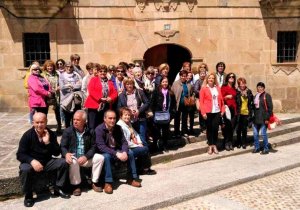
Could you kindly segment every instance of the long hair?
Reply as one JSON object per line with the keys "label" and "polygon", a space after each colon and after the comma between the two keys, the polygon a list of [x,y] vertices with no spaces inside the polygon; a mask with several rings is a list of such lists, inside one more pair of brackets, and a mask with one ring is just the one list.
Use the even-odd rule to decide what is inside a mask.
{"label": "long hair", "polygon": [[219,85],[218,80],[217,82],[217,77],[215,72],[211,72],[206,75],[208,76],[206,76],[204,81],[203,82],[202,87],[206,87],[208,83],[208,80],[209,76],[213,75],[214,77],[214,85],[218,87]]}

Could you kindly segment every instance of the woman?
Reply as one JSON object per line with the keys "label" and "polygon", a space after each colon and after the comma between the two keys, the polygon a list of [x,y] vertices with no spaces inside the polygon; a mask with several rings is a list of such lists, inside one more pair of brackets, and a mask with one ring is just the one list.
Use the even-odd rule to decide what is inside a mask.
{"label": "woman", "polygon": [[88,92],[89,94],[86,100],[85,105],[85,106],[88,110],[88,124],[89,128],[94,129],[100,124],[103,122],[103,119],[105,111],[109,109],[112,109],[112,105],[117,99],[117,92],[112,81],[107,79],[107,70],[106,66],[100,66],[100,64],[94,63],[92,68],[96,68],[98,71],[98,76],[92,77],[88,85]]}
{"label": "woman", "polygon": [[56,132],[59,134],[61,134],[61,126],[60,107],[60,98],[59,94],[60,90],[59,85],[59,76],[56,71],[55,68],[55,64],[54,62],[50,60],[46,60],[43,66],[44,72],[45,77],[50,84],[51,88],[51,96],[47,98],[47,107],[49,110],[49,106],[52,105],[55,113],[55,117],[57,122],[57,128]]}
{"label": "woman", "polygon": [[143,73],[141,68],[139,67],[134,67],[133,70],[135,84],[135,88],[138,89],[145,91],[144,90],[145,84],[143,80]]}
{"label": "woman", "polygon": [[181,120],[181,133],[184,137],[188,137],[187,119],[188,117],[188,107],[185,103],[184,101],[190,97],[193,93],[191,84],[187,83],[187,77],[188,73],[186,70],[182,70],[179,74],[180,75],[180,79],[174,82],[171,89],[175,96],[176,102],[176,113],[174,121],[174,137],[179,139],[180,135],[180,118]]}
{"label": "woman", "polygon": [[271,95],[265,92],[265,85],[262,81],[257,84],[257,93],[254,98],[254,107],[255,105],[254,114],[253,128],[254,144],[255,149],[254,147],[253,153],[259,153],[260,151],[259,136],[259,132],[261,129],[261,135],[263,139],[263,150],[260,154],[268,154],[269,152],[268,142],[267,127],[271,114],[272,116],[273,110],[273,105]]}
{"label": "woman", "polygon": [[204,82],[202,87],[200,91],[200,98],[199,96],[201,110],[200,110],[203,117],[206,121],[207,134],[208,144],[209,145],[208,150],[208,154],[214,154],[212,153],[218,154],[218,150],[216,146],[218,138],[218,132],[220,119],[223,115],[225,111],[225,109],[222,95],[220,87],[219,87],[215,73],[209,73]]}
{"label": "woman", "polygon": [[237,130],[237,147],[239,148],[242,146],[243,149],[246,149],[247,133],[247,126],[251,124],[253,119],[252,120],[254,106],[253,101],[253,96],[252,92],[247,86],[246,79],[242,77],[241,77],[237,79],[238,86],[236,99],[237,105],[237,117],[238,121]]}
{"label": "woman", "polygon": [[168,77],[168,75],[170,68],[168,64],[167,63],[163,63],[157,68],[159,69],[159,73],[155,78],[155,87],[158,87],[162,79],[162,77]]}
{"label": "woman", "polygon": [[147,69],[145,76],[145,83],[144,88],[146,95],[151,102],[152,99],[152,95],[155,88],[154,71],[153,66],[149,66]]}
{"label": "woman", "polygon": [[129,148],[133,153],[134,157],[136,158],[136,162],[137,168],[140,172],[140,174],[142,174],[153,175],[157,173],[149,167],[151,167],[151,161],[149,153],[149,150],[147,146],[144,146],[139,135],[132,126],[131,123],[131,119],[132,115],[130,109],[126,107],[124,107],[119,110],[119,114],[120,118],[117,124],[121,126],[124,134],[124,136],[128,143]]}
{"label": "woman", "polygon": [[132,114],[132,123],[133,127],[137,130],[140,135],[143,145],[148,147],[148,144],[146,138],[147,123],[146,120],[146,111],[149,107],[149,102],[144,92],[141,90],[136,89],[134,85],[135,83],[133,79],[128,78],[124,82],[125,91],[124,91],[119,95],[118,100],[118,109],[122,108],[123,107],[127,107],[131,110]]}
{"label": "woman", "polygon": [[87,86],[88,86],[90,79],[98,74],[97,69],[93,69],[93,64],[94,63],[90,62],[86,64],[86,69],[88,73],[88,74],[85,75],[82,80],[82,87],[81,89],[85,95],[86,96],[88,96]]}
{"label": "woman", "polygon": [[[208,72],[206,68],[203,68],[203,65],[199,65],[198,68],[199,79],[197,80],[196,81],[194,87],[194,91],[196,99],[196,106],[197,110],[201,110],[200,109],[199,100],[199,94],[204,81],[206,77],[207,73]],[[206,128],[205,121],[202,116],[200,111],[199,112],[199,119],[200,133],[203,132],[205,132]]]}
{"label": "woman", "polygon": [[47,115],[48,114],[48,110],[46,102],[46,98],[51,96],[52,95],[51,91],[51,87],[49,83],[41,74],[40,66],[36,63],[34,63],[33,65],[32,63],[30,70],[31,74],[28,79],[28,83],[29,101],[29,106],[32,113],[33,114],[36,112],[41,112]]}
{"label": "woman", "polygon": [[[65,61],[62,59],[58,59],[56,62],[56,69],[57,69],[56,71],[59,77],[59,79],[62,75],[62,74],[65,70]],[[63,126],[65,126],[65,117],[63,111],[63,110],[60,105],[59,103],[60,110],[60,114],[62,127]]]}
{"label": "woman", "polygon": [[125,70],[123,66],[122,65],[118,65],[116,68],[116,74],[115,83],[115,87],[118,93],[118,95],[122,93],[124,90],[124,86],[123,82],[125,78]]}
{"label": "woman", "polygon": [[[189,135],[195,135],[194,129],[193,128],[194,124],[195,112],[196,108],[196,104],[193,105],[188,107],[189,126]],[[192,92],[193,90],[192,94],[194,98],[195,97],[194,94],[194,84],[195,86],[194,79],[194,74],[192,72],[188,72],[187,79],[187,83],[191,85],[192,87]]]}
{"label": "woman", "polygon": [[75,72],[74,71],[74,66],[69,62],[68,61],[65,65],[65,72],[62,73],[60,79],[59,77],[60,95],[60,102],[65,118],[65,126],[66,128],[70,126],[72,122],[72,120],[74,113],[81,108],[82,101],[81,103],[75,103],[74,101],[74,97],[75,93],[81,95],[77,97],[81,97],[81,101],[85,100],[84,99],[84,95],[82,91],[81,93],[82,80],[81,76]]}
{"label": "woman", "polygon": [[236,81],[236,75],[233,73],[228,73],[225,79],[225,83],[222,85],[221,90],[225,105],[229,108],[230,112],[230,118],[229,118],[228,114],[224,115],[224,122],[225,126],[222,127],[222,131],[224,138],[225,149],[228,151],[234,149],[233,142],[233,135],[236,124],[237,113],[237,109],[236,98],[237,92],[235,87]]}
{"label": "woman", "polygon": [[[170,114],[170,116],[174,116],[176,103],[174,94],[170,89],[168,79],[167,77],[163,77],[159,86],[153,93],[153,99],[151,103],[151,105],[153,113],[157,112],[158,111],[168,111]],[[159,139],[160,140],[161,140],[163,144],[163,150],[167,152],[168,150],[168,142],[170,130],[170,122],[166,124],[159,124],[154,122],[155,132],[152,132],[156,135],[155,139],[157,143],[158,148],[160,149]]]}

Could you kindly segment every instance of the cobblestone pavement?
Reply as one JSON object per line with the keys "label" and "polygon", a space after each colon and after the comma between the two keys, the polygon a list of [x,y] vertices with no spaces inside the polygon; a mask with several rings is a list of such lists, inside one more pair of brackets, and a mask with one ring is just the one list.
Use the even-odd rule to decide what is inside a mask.
{"label": "cobblestone pavement", "polygon": [[253,181],[220,191],[206,196],[200,197],[165,208],[162,210],[192,210],[196,209],[207,210],[223,210],[244,209],[242,210],[251,209],[260,210],[291,209],[300,209],[300,168],[296,168],[294,169],[277,174]]}

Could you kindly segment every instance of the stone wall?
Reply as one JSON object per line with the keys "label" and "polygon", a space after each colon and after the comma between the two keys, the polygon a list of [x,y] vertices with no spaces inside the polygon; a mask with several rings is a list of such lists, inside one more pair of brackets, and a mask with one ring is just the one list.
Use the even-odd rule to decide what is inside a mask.
{"label": "stone wall", "polygon": [[[48,32],[50,36],[51,59],[56,60],[60,58],[68,60],[71,53],[76,53],[80,55],[82,68],[89,61],[107,64],[116,64],[120,61],[131,61],[135,59],[142,59],[146,50],[159,44],[172,43],[185,47],[190,51],[194,65],[198,65],[200,59],[207,63],[210,71],[214,71],[216,62],[223,61],[227,64],[226,72],[234,72],[238,75],[246,78],[250,88],[254,91],[257,82],[262,81],[266,83],[266,90],[272,94],[276,111],[293,112],[300,111],[300,88],[298,82],[300,78],[300,71],[297,63],[281,65],[276,63],[277,43],[277,30],[299,30],[299,19],[295,18],[273,19],[264,19],[258,0],[245,0],[241,1],[227,0],[199,0],[190,5],[183,1],[172,1],[178,4],[163,6],[157,5],[152,1],[146,1],[145,5],[136,5],[136,1],[132,0],[99,1],[91,0],[66,5],[54,18],[43,18],[43,13],[38,14],[42,17],[38,19],[16,17],[8,13],[5,9],[1,8],[0,19],[0,111],[27,111],[27,94],[24,88],[22,79],[25,74],[23,60],[22,32]],[[173,30],[178,32],[169,38],[162,35],[167,32],[163,29],[167,23],[170,27],[169,34]]]}

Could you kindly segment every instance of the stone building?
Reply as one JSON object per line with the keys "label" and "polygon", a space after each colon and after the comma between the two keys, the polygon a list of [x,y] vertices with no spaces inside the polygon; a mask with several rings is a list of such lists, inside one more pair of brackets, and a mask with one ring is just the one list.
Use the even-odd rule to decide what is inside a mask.
{"label": "stone building", "polygon": [[210,71],[215,71],[216,62],[222,61],[226,62],[226,72],[234,72],[238,75],[246,78],[251,89],[255,91],[255,86],[258,81],[265,82],[267,91],[272,94],[276,111],[291,112],[300,111],[300,79],[299,58],[300,0],[294,0],[68,0],[0,0],[0,107],[0,111],[27,111],[27,93],[23,86],[23,78],[29,63],[35,59],[42,61],[49,58],[56,61],[59,57],[69,61],[70,54],[77,53],[82,57],[80,62],[82,67],[89,61],[105,64],[117,64],[121,61],[131,62],[136,61],[143,62],[146,67],[150,65],[158,65],[163,62],[168,62],[171,67],[170,77],[174,78],[180,68],[181,62],[191,60],[194,67],[203,62],[207,63]]}

